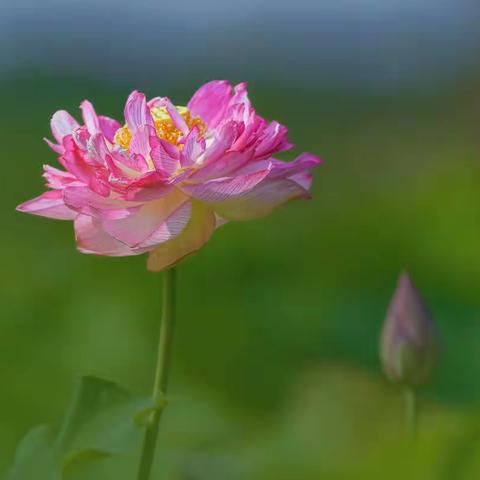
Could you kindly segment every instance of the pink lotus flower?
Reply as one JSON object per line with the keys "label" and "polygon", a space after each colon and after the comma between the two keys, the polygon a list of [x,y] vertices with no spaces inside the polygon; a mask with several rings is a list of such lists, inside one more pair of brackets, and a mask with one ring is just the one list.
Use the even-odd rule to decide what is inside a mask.
{"label": "pink lotus flower", "polygon": [[112,256],[126,256],[150,252],[148,265],[151,270],[158,271],[173,265],[186,256],[198,250],[207,242],[215,228],[229,220],[245,220],[264,216],[280,205],[293,198],[307,198],[311,179],[309,170],[321,162],[316,156],[304,153],[288,164],[271,156],[292,147],[287,138],[287,128],[275,121],[269,123],[255,112],[248,98],[245,84],[239,84],[233,89],[227,81],[213,81],[201,87],[193,96],[186,107],[175,107],[166,96],[147,101],[144,95],[134,90],[128,98],[124,112],[126,122],[123,126],[114,119],[97,115],[91,103],[85,100],[81,105],[84,125],[80,125],[70,114],[62,110],[55,113],[51,121],[52,133],[57,143],[46,142],[58,155],[63,171],[45,164],[44,173],[49,191],[19,206],[20,211],[62,220],[73,220],[78,249],[84,253]]}

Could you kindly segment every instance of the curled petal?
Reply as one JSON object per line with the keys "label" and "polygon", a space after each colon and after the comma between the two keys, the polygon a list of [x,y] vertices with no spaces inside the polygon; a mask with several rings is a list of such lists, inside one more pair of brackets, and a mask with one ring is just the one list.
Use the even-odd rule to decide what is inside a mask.
{"label": "curled petal", "polygon": [[247,86],[245,82],[243,82],[235,86],[234,90],[234,94],[231,99],[228,106],[228,112],[229,116],[246,124],[250,123],[254,116],[254,111],[251,105],[251,103],[248,97]]}
{"label": "curled petal", "polygon": [[107,182],[106,173],[103,169],[96,168],[95,166],[91,165],[92,159],[88,162],[84,152],[78,147],[72,137],[73,136],[66,136],[63,141],[65,152],[59,160],[64,167],[79,180],[90,187],[96,193],[103,196],[108,196],[111,191]]}
{"label": "curled petal", "polygon": [[259,137],[262,133],[263,128],[264,129],[266,122],[258,116],[253,112],[245,123],[240,125],[243,127],[241,133],[238,135],[232,148],[241,151],[247,149],[254,149]]}
{"label": "curled petal", "polygon": [[56,112],[53,116],[51,120],[51,126],[52,134],[59,144],[61,144],[64,137],[71,134],[75,129],[79,127],[78,123],[67,111],[61,110]]}
{"label": "curled petal", "polygon": [[283,151],[291,147],[291,145],[288,141],[287,136],[288,129],[284,126],[273,120],[265,129],[263,133],[263,137],[257,145],[255,149],[255,157],[259,158],[271,156],[273,153]]}
{"label": "curled petal", "polygon": [[162,102],[163,99],[161,97],[157,96],[148,101],[147,104],[148,108],[153,109],[151,108],[160,107],[163,105]]}
{"label": "curled petal", "polygon": [[164,269],[175,265],[184,259],[202,248],[209,239],[216,227],[216,218],[212,210],[207,206],[198,202],[193,202],[190,220],[184,230],[175,238],[159,245],[155,249],[150,252],[148,260],[147,266],[150,271],[160,271]]}
{"label": "curled petal", "polygon": [[164,97],[161,102],[161,105],[165,107],[168,113],[176,128],[179,129],[185,136],[189,130],[187,125],[184,119],[180,114],[175,107],[167,97]]}
{"label": "curled petal", "polygon": [[68,172],[63,171],[49,165],[44,165],[44,172],[43,176],[47,181],[47,187],[54,189],[60,189],[66,186],[74,184],[80,184],[74,175]]}
{"label": "curled petal", "polygon": [[86,127],[82,126],[73,131],[72,136],[74,141],[78,147],[82,150],[88,150],[88,142],[91,136]]}
{"label": "curled petal", "polygon": [[199,116],[207,124],[209,128],[215,128],[225,116],[228,105],[232,97],[232,89],[229,81],[212,81],[200,87],[188,103],[188,108],[194,116]]}
{"label": "curled petal", "polygon": [[271,159],[272,163],[272,171],[268,178],[271,179],[287,178],[312,169],[322,163],[322,160],[318,157],[309,153],[303,153],[294,160],[290,162],[285,162],[273,159]]}
{"label": "curled petal", "polygon": [[153,134],[149,139],[151,149],[161,146],[166,152],[169,156],[178,160],[180,158],[180,154],[178,148],[167,141]]}
{"label": "curled petal", "polygon": [[181,153],[180,162],[183,167],[187,167],[193,164],[202,154],[205,150],[206,146],[205,140],[203,137],[199,137],[200,132],[196,125],[188,134],[185,138],[185,142]]}
{"label": "curled petal", "polygon": [[150,148],[149,138],[155,135],[155,129],[149,125],[140,125],[134,132],[130,143],[129,150],[130,153],[140,155],[147,161],[150,157],[150,153],[151,147]]}
{"label": "curled petal", "polygon": [[64,203],[62,196],[62,192],[59,190],[55,190],[51,191],[48,191],[37,197],[22,204],[17,207],[17,211],[55,219],[66,220],[72,220],[76,217],[77,213],[68,208]]}
{"label": "curled petal", "polygon": [[64,149],[62,145],[58,145],[53,143],[53,142],[46,138],[44,138],[44,140],[51,149],[56,153],[60,155],[62,155],[64,151]]}
{"label": "curled petal", "polygon": [[132,134],[139,126],[147,125],[154,126],[152,117],[146,101],[145,95],[137,91],[133,91],[127,100],[124,112],[126,122]]}
{"label": "curled petal", "polygon": [[82,111],[83,120],[88,131],[91,135],[101,132],[99,119],[91,102],[85,100],[81,103],[80,107]]}
{"label": "curled petal", "polygon": [[86,163],[84,156],[84,152],[81,151],[75,143],[72,136],[68,136],[64,138],[63,143],[65,151],[60,160],[67,170],[80,180],[88,184],[93,173],[91,166]]}

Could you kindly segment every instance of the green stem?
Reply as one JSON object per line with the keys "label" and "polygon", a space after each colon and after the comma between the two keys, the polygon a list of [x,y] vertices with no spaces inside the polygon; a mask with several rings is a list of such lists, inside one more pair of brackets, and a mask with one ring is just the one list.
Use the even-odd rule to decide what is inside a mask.
{"label": "green stem", "polygon": [[162,317],[161,322],[158,354],[153,391],[153,400],[156,408],[152,415],[146,428],[139,469],[138,480],[149,480],[154,459],[160,420],[167,391],[170,362],[175,314],[175,269],[171,268],[164,272]]}
{"label": "green stem", "polygon": [[417,404],[416,393],[414,389],[410,387],[406,387],[404,391],[405,409],[405,421],[407,430],[409,434],[412,438],[416,438],[417,428],[417,420],[418,422],[417,413]]}

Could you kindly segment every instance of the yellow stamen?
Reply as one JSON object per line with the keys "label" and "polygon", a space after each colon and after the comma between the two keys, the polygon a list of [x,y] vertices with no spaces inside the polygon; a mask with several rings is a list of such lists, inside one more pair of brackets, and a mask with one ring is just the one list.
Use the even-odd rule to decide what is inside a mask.
{"label": "yellow stamen", "polygon": [[114,142],[126,150],[127,150],[129,146],[131,141],[132,135],[127,125],[125,125],[116,131],[114,138]]}
{"label": "yellow stamen", "polygon": [[[182,145],[178,145],[178,142],[183,133],[176,127],[167,110],[165,107],[153,107],[151,112],[156,132],[159,137],[181,149]],[[206,126],[199,117],[192,117],[192,116],[188,108],[183,106],[175,107],[186,123],[189,129],[191,129],[196,126],[199,131],[199,136],[201,136],[205,133]],[[127,125],[125,125],[116,132],[114,140],[116,144],[127,150],[129,147],[132,137],[132,135]]]}

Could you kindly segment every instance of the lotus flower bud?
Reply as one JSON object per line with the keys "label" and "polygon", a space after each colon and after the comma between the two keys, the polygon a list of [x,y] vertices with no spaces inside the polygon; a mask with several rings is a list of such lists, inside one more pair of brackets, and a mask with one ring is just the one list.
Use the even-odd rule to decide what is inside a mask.
{"label": "lotus flower bud", "polygon": [[435,362],[436,352],[435,334],[433,322],[429,312],[408,274],[404,272],[399,278],[397,287],[390,304],[381,337],[381,361],[385,373],[390,380],[410,387],[414,387],[425,383],[428,379]]}

